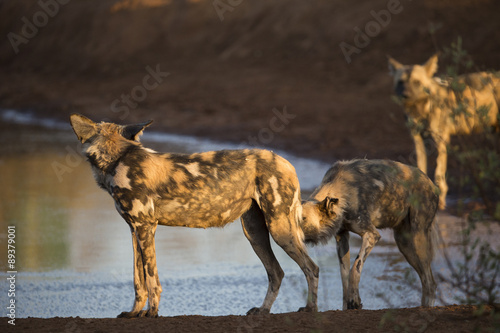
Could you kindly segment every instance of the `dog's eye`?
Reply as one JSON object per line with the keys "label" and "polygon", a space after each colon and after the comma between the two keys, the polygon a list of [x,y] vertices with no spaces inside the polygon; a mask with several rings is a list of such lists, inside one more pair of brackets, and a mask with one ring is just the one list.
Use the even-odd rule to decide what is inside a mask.
{"label": "dog's eye", "polygon": [[421,83],[419,80],[413,80],[412,84],[417,88],[420,87]]}

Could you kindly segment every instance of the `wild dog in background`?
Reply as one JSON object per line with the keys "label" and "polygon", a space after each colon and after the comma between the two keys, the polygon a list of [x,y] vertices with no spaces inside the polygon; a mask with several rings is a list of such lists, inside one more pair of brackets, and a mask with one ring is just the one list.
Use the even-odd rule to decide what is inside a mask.
{"label": "wild dog in background", "polygon": [[[337,242],[337,252],[340,264],[343,292],[343,309],[360,309],[362,305],[359,293],[360,276],[364,263],[372,249],[381,237],[376,228],[392,228],[397,246],[420,277],[422,288],[421,305],[426,306],[434,305],[436,286],[431,268],[431,262],[433,258],[434,224],[435,216],[438,206],[438,190],[432,181],[419,169],[396,162],[384,160],[354,160],[334,164],[326,173],[320,185],[303,204],[303,218],[301,226],[307,243],[327,242],[330,238],[335,237]],[[354,232],[362,237],[362,243],[359,254],[350,269],[349,232]]]}
{"label": "wild dog in background", "polygon": [[[131,228],[134,256],[134,277],[135,299],[132,311],[122,313],[117,317],[157,317],[162,289],[157,270],[154,238],[157,225],[190,227],[195,228],[221,227],[241,217],[244,233],[264,265],[269,279],[267,294],[261,307],[249,310],[248,314],[268,313],[277,296],[284,273],[271,249],[269,234],[302,269],[307,279],[309,291],[306,306],[302,311],[316,311],[319,267],[308,256],[299,224],[302,212],[299,183],[294,167],[285,159],[269,151],[261,150],[234,150],[187,154],[158,153],[141,145],[138,138],[151,122],[125,126],[105,122],[97,123],[81,115],[73,114],[70,119],[74,131],[83,145],[83,153],[90,163],[97,183],[113,197],[116,208]],[[148,310],[143,309],[148,300]]]}
{"label": "wild dog in background", "polygon": [[[482,72],[459,76],[456,82],[449,82],[433,77],[437,69],[438,55],[433,55],[424,65],[404,65],[389,57],[389,67],[390,73],[394,78],[394,87],[396,95],[401,98],[415,146],[418,166],[423,172],[427,173],[427,156],[423,136],[430,135],[436,145],[438,154],[435,175],[435,181],[441,191],[439,205],[440,209],[444,209],[446,205],[446,196],[448,189],[446,181],[447,155],[447,146],[450,141],[450,136],[457,134],[469,134],[483,129],[487,126],[498,126],[498,111],[500,103],[500,78],[490,73]],[[452,84],[464,89],[459,93],[451,89]]]}

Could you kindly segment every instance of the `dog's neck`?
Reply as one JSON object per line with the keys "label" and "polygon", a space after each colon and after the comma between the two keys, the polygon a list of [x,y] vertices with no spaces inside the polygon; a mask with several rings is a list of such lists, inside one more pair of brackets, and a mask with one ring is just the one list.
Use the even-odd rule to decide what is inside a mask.
{"label": "dog's neck", "polygon": [[[88,145],[84,144],[83,148],[83,152],[91,165],[94,177],[99,186],[109,192],[110,190],[110,183],[112,178],[115,174],[115,170],[120,161],[132,152],[142,148],[142,145],[138,142],[124,139],[117,141],[119,143],[112,145]],[[98,146],[102,148],[99,150],[95,149]]]}
{"label": "dog's neck", "polygon": [[118,134],[113,134],[114,138],[99,137],[101,142],[94,142],[91,144],[84,144],[83,148],[83,152],[88,159],[92,166],[106,173],[112,172],[121,158],[131,151],[136,149],[140,149],[142,146],[139,142],[125,139]]}

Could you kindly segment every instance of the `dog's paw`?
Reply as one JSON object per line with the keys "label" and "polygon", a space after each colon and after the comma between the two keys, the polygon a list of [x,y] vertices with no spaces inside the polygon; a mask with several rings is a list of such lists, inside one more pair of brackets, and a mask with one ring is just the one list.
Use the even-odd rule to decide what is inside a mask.
{"label": "dog's paw", "polygon": [[137,315],[137,317],[146,317],[147,315],[147,310],[141,310]]}
{"label": "dog's paw", "polygon": [[347,302],[347,308],[348,310],[353,309],[362,309],[362,304],[360,300],[351,300]]}
{"label": "dog's paw", "polygon": [[143,317],[156,318],[158,317],[158,311],[144,310],[142,310],[138,312],[123,312],[116,317],[119,318],[128,318],[126,319],[135,318],[139,318]]}
{"label": "dog's paw", "polygon": [[269,314],[270,312],[270,310],[268,309],[255,307],[251,309],[247,312],[247,315],[260,315]]}
{"label": "dog's paw", "polygon": [[298,312],[317,312],[318,310],[317,306],[316,305],[312,306],[308,306],[310,305],[303,307],[299,308]]}
{"label": "dog's paw", "polygon": [[151,309],[147,309],[149,310],[145,311],[144,310],[145,314],[144,316],[148,318],[158,318],[158,310],[156,309],[157,310]]}
{"label": "dog's paw", "polygon": [[131,318],[135,318],[139,316],[140,312],[139,313],[135,312],[123,312],[116,317],[118,318],[125,318],[129,319]]}

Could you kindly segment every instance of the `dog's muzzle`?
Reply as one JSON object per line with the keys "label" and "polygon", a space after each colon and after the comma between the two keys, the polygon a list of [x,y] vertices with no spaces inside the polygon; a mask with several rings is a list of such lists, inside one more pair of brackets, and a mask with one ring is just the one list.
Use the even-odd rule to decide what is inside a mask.
{"label": "dog's muzzle", "polygon": [[408,96],[405,93],[405,88],[404,81],[400,80],[399,80],[396,85],[395,90],[396,95],[400,97],[406,98]]}

